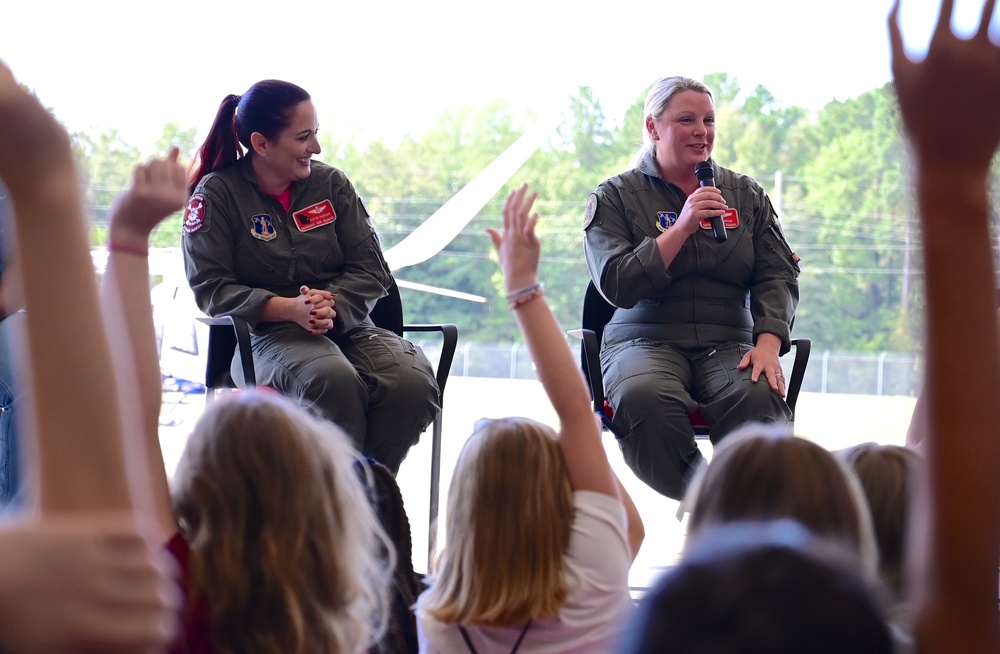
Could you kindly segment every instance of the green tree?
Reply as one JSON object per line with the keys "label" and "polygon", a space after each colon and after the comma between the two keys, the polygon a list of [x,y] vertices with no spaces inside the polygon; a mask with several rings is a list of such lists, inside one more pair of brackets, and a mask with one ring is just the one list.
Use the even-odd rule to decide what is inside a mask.
{"label": "green tree", "polygon": [[91,225],[91,237],[94,244],[102,245],[106,242],[107,228],[107,213],[112,203],[128,186],[133,168],[141,159],[139,150],[122,139],[116,129],[110,129],[100,134],[76,133],[72,136],[73,146],[82,174],[83,179],[86,214]]}
{"label": "green tree", "polygon": [[[171,147],[176,146],[179,150],[179,160],[183,165],[188,166],[194,158],[199,144],[196,139],[196,130],[192,128],[181,128],[175,120],[164,125],[162,133],[156,142],[154,156],[163,156]],[[179,247],[181,243],[182,231],[181,227],[183,212],[177,212],[164,220],[154,231],[151,237],[151,247]]]}
{"label": "green tree", "polygon": [[797,213],[801,214],[801,250],[811,274],[804,274],[801,282],[803,302],[797,318],[797,328],[834,348],[865,351],[892,350],[912,351],[918,347],[921,335],[918,314],[920,292],[917,284],[916,237],[906,176],[907,158],[900,132],[895,100],[888,85],[848,101],[831,103],[820,112],[819,119],[808,139],[820,145],[809,163],[803,167],[805,194]]}

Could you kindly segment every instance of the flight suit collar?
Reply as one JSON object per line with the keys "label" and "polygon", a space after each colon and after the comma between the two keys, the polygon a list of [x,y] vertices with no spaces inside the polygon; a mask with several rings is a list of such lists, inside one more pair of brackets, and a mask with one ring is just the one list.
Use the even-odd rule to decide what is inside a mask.
{"label": "flight suit collar", "polygon": [[[655,161],[655,156],[653,148],[648,148],[640,159],[636,169],[642,174],[660,179],[667,184],[676,185],[662,177],[658,166]],[[716,180],[720,179],[720,169],[717,163],[710,157],[708,160],[712,166]]]}
{"label": "flight suit collar", "polygon": [[[248,154],[239,159],[237,163],[240,176],[255,187],[260,194],[267,195],[260,186],[256,178],[251,161],[251,156]],[[302,180],[296,180],[292,182],[290,197],[294,200],[301,189],[307,183],[309,178]]]}

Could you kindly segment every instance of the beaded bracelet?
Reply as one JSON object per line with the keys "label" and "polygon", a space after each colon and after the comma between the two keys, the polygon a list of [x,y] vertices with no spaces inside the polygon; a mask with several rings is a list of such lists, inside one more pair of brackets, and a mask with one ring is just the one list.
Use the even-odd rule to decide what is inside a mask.
{"label": "beaded bracelet", "polygon": [[539,281],[534,284],[506,294],[506,299],[511,309],[517,308],[544,294],[544,284]]}
{"label": "beaded bracelet", "polygon": [[542,288],[538,288],[530,293],[514,301],[509,302],[509,306],[511,309],[515,309],[519,308],[535,299],[543,296],[544,292]]}
{"label": "beaded bracelet", "polygon": [[141,257],[148,257],[148,248],[142,248],[122,243],[109,242],[107,248],[109,252],[114,252],[128,254]]}

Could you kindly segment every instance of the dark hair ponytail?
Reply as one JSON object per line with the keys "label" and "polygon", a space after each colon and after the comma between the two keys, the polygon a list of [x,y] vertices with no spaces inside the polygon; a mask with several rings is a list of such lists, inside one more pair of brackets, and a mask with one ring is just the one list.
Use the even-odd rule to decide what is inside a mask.
{"label": "dark hair ponytail", "polygon": [[246,152],[252,149],[250,138],[255,131],[270,139],[275,139],[280,132],[288,126],[292,109],[299,103],[310,99],[309,93],[297,85],[279,80],[264,80],[254,84],[243,96],[229,95],[222,101],[208,136],[199,149],[188,179],[190,193],[204,176],[234,163]]}
{"label": "dark hair ponytail", "polygon": [[237,107],[242,97],[232,94],[225,97],[218,110],[208,136],[198,151],[189,174],[188,185],[189,193],[193,191],[202,177],[209,173],[227,166],[235,162],[243,153],[238,141],[234,120]]}

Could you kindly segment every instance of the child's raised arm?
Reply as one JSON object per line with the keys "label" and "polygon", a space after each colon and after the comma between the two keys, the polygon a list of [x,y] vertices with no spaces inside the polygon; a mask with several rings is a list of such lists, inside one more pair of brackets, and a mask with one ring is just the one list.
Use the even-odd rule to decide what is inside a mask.
{"label": "child's raised arm", "polygon": [[503,233],[492,229],[488,231],[498,252],[510,303],[542,384],[560,420],[559,441],[573,490],[590,490],[618,497],[618,487],[601,440],[598,422],[592,411],[588,388],[563,333],[538,286],[538,267],[540,256],[540,244],[534,230],[539,216],[531,210],[538,193],[528,194],[527,184],[510,193],[503,208]]}
{"label": "child's raised arm", "polygon": [[958,37],[951,31],[953,0],[943,0],[937,26],[923,62],[912,61],[905,52],[898,22],[899,0],[889,17],[894,83],[903,122],[914,153],[918,207],[923,234],[926,287],[926,364],[923,397],[927,424],[925,446],[930,480],[928,559],[917,632],[919,650],[929,652],[1000,652],[997,606],[997,575],[1000,529],[1000,366],[995,305],[995,274],[989,222],[988,172],[1000,140],[1000,50],[987,35],[996,0],[985,2],[978,31],[970,40]]}
{"label": "child's raised arm", "polygon": [[67,133],[35,99],[19,88],[9,69],[0,61],[0,174],[13,206],[26,312],[27,347],[22,348],[27,427],[23,431],[37,486],[38,522],[16,520],[0,525],[0,650],[26,652],[110,651],[131,652],[152,651],[168,642],[174,628],[177,593],[167,556],[150,538],[147,522],[135,513],[128,481],[119,400],[89,252],[78,177]]}
{"label": "child's raised arm", "polygon": [[[15,256],[19,261],[26,310],[24,388],[26,422],[35,438],[27,440],[30,454],[40,463],[37,491],[42,510],[110,508],[129,509],[132,504],[126,476],[118,400],[112,371],[109,345],[99,310],[97,287],[90,255],[79,180],[67,133],[40,104],[17,85],[9,69],[1,67],[0,76],[0,172],[12,202],[18,246]],[[38,446],[30,450],[31,440]]]}
{"label": "child's raised arm", "polygon": [[182,208],[186,198],[185,170],[178,164],[178,149],[173,147],[165,159],[154,159],[135,167],[131,186],[115,201],[109,215],[108,261],[102,292],[102,299],[112,341],[118,345],[114,354],[120,394],[126,401],[124,408],[127,435],[136,435],[131,444],[138,464],[133,476],[135,486],[148,479],[139,492],[152,492],[152,498],[145,498],[166,538],[176,527],[158,436],[158,422],[162,391],[149,284],[148,248],[151,233],[163,219]]}

